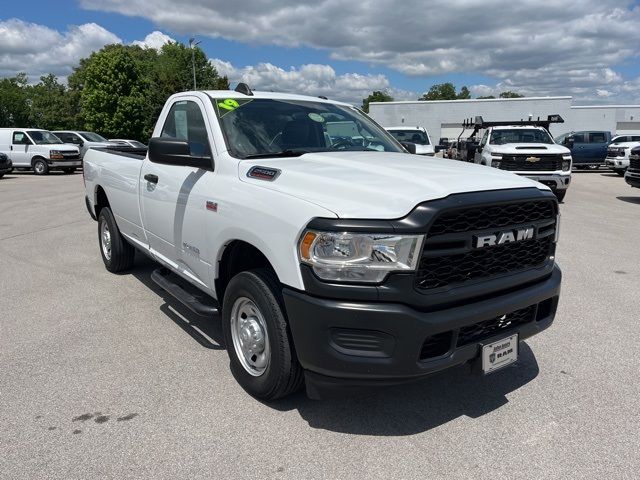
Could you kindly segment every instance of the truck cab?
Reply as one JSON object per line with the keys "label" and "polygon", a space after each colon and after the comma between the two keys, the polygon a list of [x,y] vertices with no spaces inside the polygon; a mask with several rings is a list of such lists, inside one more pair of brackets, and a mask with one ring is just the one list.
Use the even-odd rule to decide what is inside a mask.
{"label": "truck cab", "polygon": [[611,133],[608,131],[578,131],[564,134],[555,139],[556,143],[563,145],[570,149],[573,161],[573,167],[577,169],[596,168],[605,165],[607,154],[607,149],[611,141]]}
{"label": "truck cab", "polygon": [[81,159],[85,156],[86,152],[91,148],[104,148],[117,147],[118,143],[110,141],[95,132],[81,131],[54,131],[53,133],[65,143],[76,145],[79,150]]}
{"label": "truck cab", "polygon": [[397,140],[404,143],[412,143],[416,145],[416,154],[420,155],[431,156],[435,156],[435,149],[431,141],[428,131],[423,127],[417,126],[413,127],[403,126],[397,127],[388,127],[384,128]]}
{"label": "truck cab", "polygon": [[484,131],[480,142],[474,155],[475,163],[508,171],[530,178],[546,185],[554,192],[559,200],[563,200],[571,181],[571,173],[572,157],[569,149],[555,143],[548,130],[548,121],[522,121],[511,124],[507,122],[482,122],[475,131]]}
{"label": "truck cab", "polygon": [[78,148],[74,146],[65,144],[55,135],[47,130],[28,128],[1,128],[0,133],[0,152],[6,154],[12,162],[14,168],[32,169],[36,175],[44,175],[53,170],[61,170],[66,173],[72,173],[78,167],[82,165]]}

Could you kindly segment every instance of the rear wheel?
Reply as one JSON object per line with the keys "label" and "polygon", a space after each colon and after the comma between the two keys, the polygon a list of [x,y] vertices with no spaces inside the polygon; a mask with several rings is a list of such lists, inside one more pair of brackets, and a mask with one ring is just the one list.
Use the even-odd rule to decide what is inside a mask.
{"label": "rear wheel", "polygon": [[566,188],[565,190],[556,190],[555,192],[558,202],[563,202],[567,192]]}
{"label": "rear wheel", "polygon": [[101,255],[105,266],[108,271],[115,273],[130,269],[133,265],[135,253],[135,249],[126,241],[120,233],[112,213],[108,207],[103,207],[100,211],[98,219],[98,236]]}
{"label": "rear wheel", "polygon": [[49,168],[45,160],[43,159],[36,159],[33,163],[33,170],[36,175],[44,175],[48,174],[49,170]]}
{"label": "rear wheel", "polygon": [[273,272],[268,269],[257,269],[240,273],[231,280],[225,292],[222,315],[222,325],[232,373],[242,388],[254,397],[265,400],[273,400],[292,393],[299,389],[303,381],[302,369],[298,361],[288,327],[282,299],[281,288]]}

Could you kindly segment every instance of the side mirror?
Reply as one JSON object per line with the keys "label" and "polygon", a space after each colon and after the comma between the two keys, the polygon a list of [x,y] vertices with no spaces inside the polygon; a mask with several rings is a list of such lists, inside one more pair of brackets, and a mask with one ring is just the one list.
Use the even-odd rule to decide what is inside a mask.
{"label": "side mirror", "polygon": [[481,153],[483,149],[483,146],[481,145],[477,145],[476,147],[476,151],[479,153]]}
{"label": "side mirror", "polygon": [[567,148],[571,149],[574,147],[575,139],[572,137],[566,137],[564,143]]}
{"label": "side mirror", "polygon": [[84,141],[81,139],[80,138],[77,142],[77,144],[79,147],[83,147],[84,145]]}
{"label": "side mirror", "polygon": [[151,162],[162,164],[182,166],[187,166],[209,170],[213,170],[211,156],[192,156],[189,143],[185,140],[161,137],[155,137],[150,139],[148,147],[148,155]]}
{"label": "side mirror", "polygon": [[401,142],[402,146],[410,153],[412,154],[416,154],[416,144],[408,142]]}

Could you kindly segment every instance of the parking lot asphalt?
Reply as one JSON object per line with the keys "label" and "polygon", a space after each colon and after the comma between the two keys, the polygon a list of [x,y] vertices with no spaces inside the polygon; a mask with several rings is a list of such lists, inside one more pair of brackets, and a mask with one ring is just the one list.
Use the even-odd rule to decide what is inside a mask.
{"label": "parking lot asphalt", "polygon": [[519,365],[486,377],[473,376],[463,367],[420,382],[367,395],[312,402],[302,393],[272,404],[263,404],[246,395],[230,374],[218,319],[197,317],[179,306],[149,281],[153,263],[139,256],[132,272],[115,276],[104,269],[98,249],[97,226],[84,209],[82,176],[13,174],[0,180],[0,479],[177,478],[291,479],[408,478],[638,478],[640,467],[640,246],[640,190],[629,188],[619,176],[603,172],[577,172],[563,206],[558,260],[564,274],[560,307],[553,327],[522,344]]}

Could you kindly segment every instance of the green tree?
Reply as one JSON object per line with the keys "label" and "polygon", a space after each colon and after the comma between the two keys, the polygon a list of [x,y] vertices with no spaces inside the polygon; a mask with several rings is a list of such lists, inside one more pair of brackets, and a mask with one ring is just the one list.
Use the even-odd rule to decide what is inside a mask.
{"label": "green tree", "polygon": [[11,78],[5,78],[0,80],[0,127],[24,126],[28,125],[29,115],[29,100],[27,95],[28,79],[26,73],[21,73]]}
{"label": "green tree", "polygon": [[487,95],[489,96],[480,96],[476,98],[478,99],[495,99],[496,97],[492,95]]}
{"label": "green tree", "polygon": [[463,86],[458,93],[454,84],[450,82],[440,84],[436,84],[431,87],[428,92],[418,99],[424,101],[443,100],[471,99],[471,95],[467,86]]}
{"label": "green tree", "polygon": [[419,100],[429,101],[436,100],[454,100],[457,98],[457,94],[455,86],[450,82],[446,82],[448,83],[436,84],[431,87],[428,92],[424,94]]}
{"label": "green tree", "polygon": [[389,102],[394,100],[392,96],[387,93],[383,91],[375,91],[362,101],[362,110],[367,113],[369,113],[369,106],[370,102]]}
{"label": "green tree", "polygon": [[499,98],[522,98],[525,96],[516,92],[510,91],[504,91],[499,94]]}
{"label": "green tree", "polygon": [[470,99],[471,97],[471,95],[469,89],[465,86],[463,86],[460,91],[461,92],[457,94],[456,98],[459,99]]}
{"label": "green tree", "polygon": [[108,45],[82,62],[70,80],[71,85],[80,92],[80,101],[85,128],[89,130],[96,131],[108,137],[143,138],[145,91],[148,85],[142,65],[136,60],[129,47],[121,45]]}
{"label": "green tree", "polygon": [[63,84],[59,83],[55,75],[51,74],[41,77],[38,84],[28,87],[27,94],[30,103],[29,122],[29,126],[51,130],[74,128],[79,128],[78,119],[78,106],[70,91]]}

